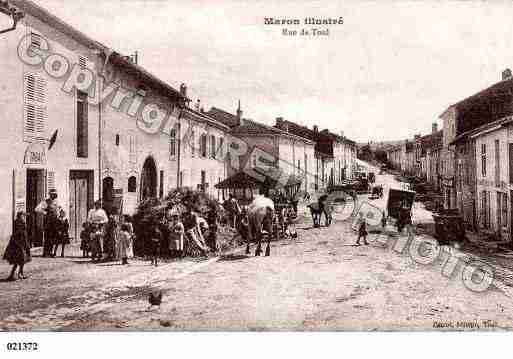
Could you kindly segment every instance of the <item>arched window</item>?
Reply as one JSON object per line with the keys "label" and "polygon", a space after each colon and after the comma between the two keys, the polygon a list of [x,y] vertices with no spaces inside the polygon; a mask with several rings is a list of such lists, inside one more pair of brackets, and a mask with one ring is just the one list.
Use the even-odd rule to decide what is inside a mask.
{"label": "arched window", "polygon": [[136,191],[137,185],[136,181],[136,177],[134,176],[130,176],[128,180],[128,192],[133,193],[137,192]]}

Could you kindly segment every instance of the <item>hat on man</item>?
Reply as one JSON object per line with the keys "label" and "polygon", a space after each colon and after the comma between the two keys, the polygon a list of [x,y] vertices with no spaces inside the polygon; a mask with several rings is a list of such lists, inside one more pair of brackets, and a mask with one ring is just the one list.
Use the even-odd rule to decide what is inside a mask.
{"label": "hat on man", "polygon": [[50,188],[49,194],[57,194],[57,190],[53,188],[51,190]]}

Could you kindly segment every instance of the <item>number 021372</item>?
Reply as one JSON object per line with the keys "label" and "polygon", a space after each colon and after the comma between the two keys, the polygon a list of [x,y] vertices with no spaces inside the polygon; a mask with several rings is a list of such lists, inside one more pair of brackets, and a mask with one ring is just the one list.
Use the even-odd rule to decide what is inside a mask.
{"label": "number 021372", "polygon": [[6,349],[9,351],[37,351],[39,347],[38,343],[34,342],[10,342],[6,344]]}

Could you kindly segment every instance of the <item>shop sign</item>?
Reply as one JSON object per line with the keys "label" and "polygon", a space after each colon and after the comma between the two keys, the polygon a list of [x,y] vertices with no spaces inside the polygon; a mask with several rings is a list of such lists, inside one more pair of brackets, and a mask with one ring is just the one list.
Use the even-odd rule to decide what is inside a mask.
{"label": "shop sign", "polygon": [[46,154],[45,149],[43,145],[38,143],[31,143],[27,148],[25,152],[24,159],[24,164],[29,164],[46,165]]}

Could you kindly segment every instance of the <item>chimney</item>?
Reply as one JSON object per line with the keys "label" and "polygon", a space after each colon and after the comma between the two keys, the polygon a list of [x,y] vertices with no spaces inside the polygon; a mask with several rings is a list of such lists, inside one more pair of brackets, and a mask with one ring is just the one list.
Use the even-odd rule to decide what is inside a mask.
{"label": "chimney", "polygon": [[243,110],[242,112],[241,107],[240,100],[238,100],[238,107],[236,113],[237,118],[239,121],[240,124],[240,119],[241,121],[243,114]]}
{"label": "chimney", "polygon": [[432,133],[434,133],[438,131],[438,127],[436,122],[435,122],[433,123],[432,124]]}
{"label": "chimney", "polygon": [[340,131],[340,135],[343,139],[344,137],[344,131]]}
{"label": "chimney", "polygon": [[195,105],[195,109],[198,113],[200,109],[200,99],[198,99]]}
{"label": "chimney", "polygon": [[318,126],[316,125],[313,126],[313,130],[316,134],[318,131]]}
{"label": "chimney", "polygon": [[508,68],[506,68],[502,73],[502,80],[507,80],[512,78],[512,71]]}
{"label": "chimney", "polygon": [[187,87],[183,82],[180,86],[180,94],[185,97],[187,97]]}

